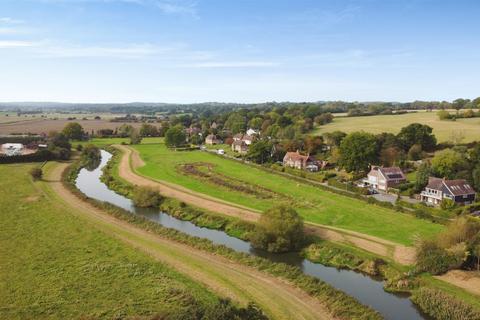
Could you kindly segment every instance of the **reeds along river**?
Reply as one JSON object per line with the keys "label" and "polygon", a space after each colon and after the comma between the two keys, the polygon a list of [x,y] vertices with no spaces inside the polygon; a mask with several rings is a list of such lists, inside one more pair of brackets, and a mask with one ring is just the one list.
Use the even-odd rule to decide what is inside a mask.
{"label": "reeds along river", "polygon": [[333,267],[328,267],[305,259],[296,253],[274,254],[254,249],[248,242],[230,236],[224,232],[196,226],[190,222],[177,219],[157,209],[136,208],[131,200],[110,190],[100,179],[102,173],[102,169],[113,156],[102,149],[102,158],[98,167],[91,171],[84,168],[80,171],[75,185],[86,195],[97,200],[108,202],[131,212],[145,217],[168,228],[172,228],[192,236],[209,239],[214,243],[224,245],[237,251],[263,257],[272,261],[298,266],[305,274],[316,277],[355,298],[362,303],[371,307],[381,313],[386,319],[401,320],[427,319],[405,295],[394,294],[383,291],[383,281],[361,273],[348,270],[340,270]]}

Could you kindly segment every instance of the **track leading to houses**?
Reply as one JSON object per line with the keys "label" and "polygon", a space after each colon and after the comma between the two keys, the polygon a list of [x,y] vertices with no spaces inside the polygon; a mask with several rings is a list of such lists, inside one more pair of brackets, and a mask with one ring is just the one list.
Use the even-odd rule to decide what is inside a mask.
{"label": "track leading to houses", "polygon": [[[141,175],[135,170],[145,164],[136,150],[123,145],[113,145],[122,152],[122,156],[119,166],[119,176],[124,179],[135,185],[151,187],[157,189],[162,195],[176,199],[197,207],[213,212],[226,215],[253,222],[257,221],[261,213],[258,211],[231,203],[190,190],[178,185],[177,185]],[[415,252],[414,248],[398,244],[384,239],[352,231],[333,227],[306,222],[306,233],[317,235],[324,239],[332,241],[347,243],[378,255],[393,259],[397,262],[405,265],[412,264],[415,260]]]}
{"label": "track leading to houses", "polygon": [[58,198],[58,204],[73,214],[91,223],[93,227],[97,228],[148,254],[157,260],[167,264],[184,274],[207,287],[221,296],[228,297],[240,303],[254,302],[258,305],[273,319],[333,319],[320,302],[303,291],[284,281],[254,269],[231,261],[220,256],[194,249],[186,245],[162,238],[149,232],[117,219],[77,197],[64,187],[61,181],[61,174],[67,167],[68,163],[60,163],[52,170],[46,174],[47,187],[51,188]]}

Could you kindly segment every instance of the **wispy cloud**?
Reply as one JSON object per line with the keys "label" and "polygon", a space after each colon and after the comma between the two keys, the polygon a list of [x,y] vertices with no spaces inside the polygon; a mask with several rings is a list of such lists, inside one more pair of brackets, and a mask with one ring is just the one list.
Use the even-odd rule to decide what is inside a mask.
{"label": "wispy cloud", "polygon": [[150,44],[131,44],[119,46],[76,46],[48,44],[34,50],[43,57],[66,58],[110,58],[131,59],[135,59],[153,56],[157,56],[169,52],[175,49],[172,47],[161,47]]}
{"label": "wispy cloud", "polygon": [[260,61],[224,61],[220,62],[216,61],[206,61],[208,62],[203,62],[188,64],[181,65],[181,67],[192,68],[249,68],[268,67],[272,67],[279,66],[279,63],[274,62]]}
{"label": "wispy cloud", "polygon": [[22,24],[25,22],[22,20],[16,19],[9,17],[0,17],[0,24]]}
{"label": "wispy cloud", "polygon": [[193,0],[33,0],[42,3],[56,3],[69,4],[108,3],[120,3],[145,6],[156,8],[160,11],[166,14],[172,14],[189,16],[193,17],[198,18],[197,9],[197,1]]}
{"label": "wispy cloud", "polygon": [[7,49],[22,48],[26,48],[37,47],[41,45],[40,43],[36,42],[29,41],[11,40],[0,40],[0,49]]}

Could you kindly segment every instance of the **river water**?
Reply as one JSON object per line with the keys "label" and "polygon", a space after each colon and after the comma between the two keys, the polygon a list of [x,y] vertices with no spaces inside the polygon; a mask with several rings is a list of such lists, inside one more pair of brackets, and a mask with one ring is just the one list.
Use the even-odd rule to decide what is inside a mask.
{"label": "river water", "polygon": [[190,235],[208,239],[217,244],[221,244],[237,251],[263,257],[275,262],[281,262],[299,267],[306,274],[318,278],[327,283],[355,298],[363,304],[371,307],[381,313],[385,319],[403,320],[428,319],[416,307],[405,295],[389,293],[383,290],[383,284],[382,280],[358,272],[330,267],[315,263],[303,258],[296,253],[274,254],[252,248],[248,242],[230,236],[224,232],[196,226],[190,222],[177,219],[157,209],[148,209],[135,207],[131,200],[110,190],[100,179],[102,173],[102,169],[113,156],[102,149],[102,156],[100,165],[92,171],[82,168],[75,183],[78,189],[91,198],[111,203],[128,211],[145,217],[168,228],[172,228]]}

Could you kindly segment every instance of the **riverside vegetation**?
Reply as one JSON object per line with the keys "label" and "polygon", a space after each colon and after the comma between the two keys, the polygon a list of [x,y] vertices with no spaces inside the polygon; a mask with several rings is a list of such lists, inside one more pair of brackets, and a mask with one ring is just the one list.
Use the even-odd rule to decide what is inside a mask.
{"label": "riverside vegetation", "polygon": [[[94,200],[87,197],[76,188],[75,181],[78,172],[81,166],[77,163],[69,168],[64,174],[63,180],[65,184],[73,193],[119,219],[124,220],[144,229],[148,230],[158,235],[190,246],[197,249],[221,255],[230,259],[283,279],[294,284],[323,303],[333,316],[343,319],[381,319],[380,315],[371,309],[360,304],[356,300],[316,278],[303,274],[299,268],[269,261],[265,259],[237,252],[224,246],[214,245],[210,240],[190,236],[175,230],[166,228],[158,224],[107,203]],[[124,186],[123,191],[129,189]],[[116,181],[117,184],[122,182]]]}

